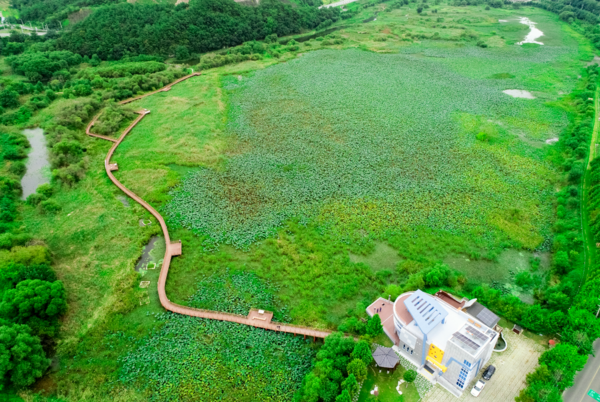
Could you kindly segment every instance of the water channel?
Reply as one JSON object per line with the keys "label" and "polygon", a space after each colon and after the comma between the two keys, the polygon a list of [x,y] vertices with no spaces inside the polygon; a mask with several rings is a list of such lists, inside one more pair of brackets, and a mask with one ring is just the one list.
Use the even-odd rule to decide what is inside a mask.
{"label": "water channel", "polygon": [[541,45],[544,43],[535,40],[544,35],[542,31],[535,27],[536,23],[532,21],[525,17],[520,17],[520,23],[522,24],[529,25],[530,31],[522,42],[517,43],[518,46],[523,44],[530,43]]}
{"label": "water channel", "polygon": [[33,129],[26,129],[22,131],[31,145],[31,150],[28,155],[26,163],[27,170],[21,182],[23,191],[22,195],[22,199],[26,199],[31,194],[35,193],[38,186],[45,183],[49,183],[50,179],[50,163],[48,157],[48,151],[46,146],[46,142],[42,128],[35,128]]}

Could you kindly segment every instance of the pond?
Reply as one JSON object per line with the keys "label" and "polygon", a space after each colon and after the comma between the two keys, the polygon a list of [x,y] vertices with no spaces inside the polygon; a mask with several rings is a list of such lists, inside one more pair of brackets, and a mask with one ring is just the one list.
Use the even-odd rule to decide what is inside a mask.
{"label": "pond", "polygon": [[530,92],[525,90],[509,89],[510,90],[506,90],[502,91],[502,92],[515,98],[535,99],[535,95],[534,97]]}
{"label": "pond", "polygon": [[22,131],[31,145],[31,151],[29,152],[26,164],[27,170],[21,182],[22,186],[22,199],[26,199],[31,194],[35,193],[38,186],[45,183],[49,183],[50,179],[50,163],[48,157],[48,152],[43,130],[39,127],[34,129],[26,129]]}
{"label": "pond", "polygon": [[163,236],[153,236],[144,248],[142,254],[135,267],[135,272],[140,272],[141,270],[156,269],[160,270],[164,255],[165,251],[165,244]]}

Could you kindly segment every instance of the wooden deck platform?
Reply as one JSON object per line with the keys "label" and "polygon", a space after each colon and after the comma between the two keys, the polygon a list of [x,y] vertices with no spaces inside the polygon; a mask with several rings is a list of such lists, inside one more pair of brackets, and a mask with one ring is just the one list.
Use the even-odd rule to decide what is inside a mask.
{"label": "wooden deck platform", "polygon": [[170,252],[172,256],[178,256],[182,254],[182,245],[181,240],[176,242],[171,242],[169,245]]}

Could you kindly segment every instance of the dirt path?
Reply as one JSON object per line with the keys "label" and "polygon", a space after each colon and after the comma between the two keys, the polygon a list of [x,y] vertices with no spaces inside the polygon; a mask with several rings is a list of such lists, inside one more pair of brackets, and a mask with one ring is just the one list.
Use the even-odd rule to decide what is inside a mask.
{"label": "dirt path", "polygon": [[[100,115],[101,111],[91,120],[86,129],[86,133],[90,136],[114,142],[105,159],[105,170],[111,181],[125,193],[152,214],[159,222],[165,239],[166,247],[158,283],[158,292],[161,305],[168,311],[189,316],[233,322],[265,329],[301,335],[315,338],[324,338],[332,332],[280,323],[271,321],[273,314],[268,311],[252,309],[247,316],[193,308],[176,304],[170,301],[166,294],[165,287],[172,257],[183,254],[181,241],[172,242],[164,219],[154,208],[126,187],[114,176],[113,171],[118,170],[118,164],[110,162],[115,151],[128,134],[150,111],[145,109],[137,112],[139,116],[126,128],[118,139],[103,136],[95,134],[90,131]],[[121,101],[119,104],[127,104],[157,93],[168,91],[176,84],[195,76],[202,75],[197,72],[179,79],[158,90],[136,97]]]}

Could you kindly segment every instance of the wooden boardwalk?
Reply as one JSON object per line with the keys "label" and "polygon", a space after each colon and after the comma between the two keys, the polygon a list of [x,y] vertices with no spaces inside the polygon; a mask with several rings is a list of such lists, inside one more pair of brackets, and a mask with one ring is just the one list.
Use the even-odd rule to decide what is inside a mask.
{"label": "wooden boardwalk", "polygon": [[[91,120],[86,129],[86,135],[114,142],[105,159],[105,170],[111,181],[125,193],[147,210],[157,219],[160,224],[167,247],[164,256],[158,283],[158,292],[161,305],[167,310],[176,313],[201,318],[232,322],[264,329],[288,333],[316,338],[324,338],[329,335],[331,331],[322,330],[271,321],[273,313],[268,311],[252,309],[247,316],[193,308],[176,304],[170,301],[166,294],[165,287],[172,257],[182,254],[182,245],[181,241],[172,242],[164,219],[154,208],[122,184],[112,173],[118,169],[117,161],[111,161],[114,152],[128,134],[150,111],[144,109],[136,112],[140,115],[125,129],[118,139],[108,137],[95,134],[90,131],[100,115],[101,111]],[[119,104],[127,104],[154,94],[170,90],[173,85],[201,74],[197,72],[181,78],[158,90],[119,102]]]}

